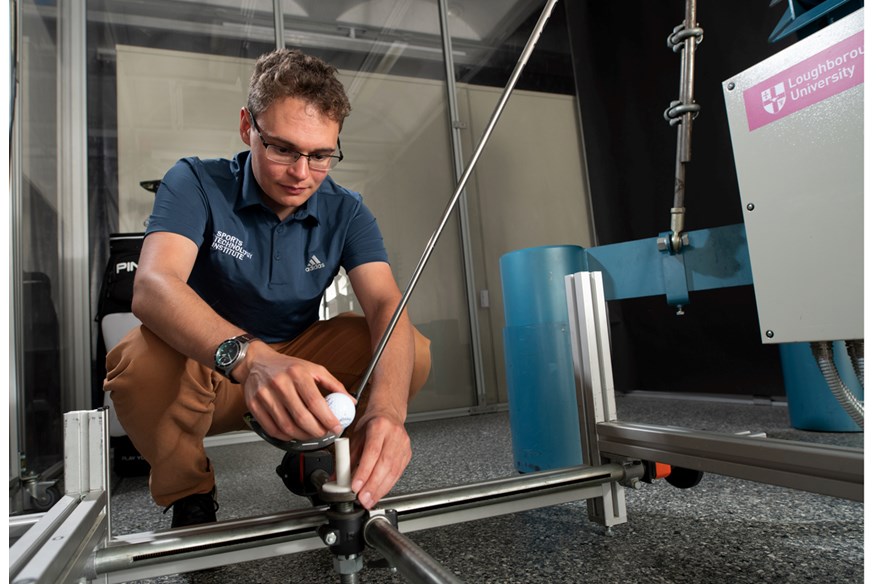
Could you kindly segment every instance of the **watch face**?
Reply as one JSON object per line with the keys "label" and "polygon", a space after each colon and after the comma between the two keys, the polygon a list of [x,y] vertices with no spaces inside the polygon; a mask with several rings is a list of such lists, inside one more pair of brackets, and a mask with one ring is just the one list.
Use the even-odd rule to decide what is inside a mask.
{"label": "watch face", "polygon": [[237,358],[240,351],[240,343],[233,339],[222,342],[218,349],[217,348],[215,359],[217,368],[223,369],[234,363]]}

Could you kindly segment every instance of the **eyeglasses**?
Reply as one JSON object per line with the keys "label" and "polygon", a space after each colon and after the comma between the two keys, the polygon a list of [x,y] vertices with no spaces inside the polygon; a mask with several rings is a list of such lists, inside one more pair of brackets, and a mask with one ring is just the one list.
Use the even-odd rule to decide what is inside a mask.
{"label": "eyeglasses", "polygon": [[341,149],[341,145],[339,137],[337,147],[338,155],[333,155],[321,153],[311,154],[305,154],[287,147],[270,144],[263,137],[262,132],[251,111],[247,109],[253,125],[265,149],[268,160],[281,164],[290,165],[297,163],[301,157],[306,157],[309,169],[317,171],[326,171],[332,168],[344,158]]}

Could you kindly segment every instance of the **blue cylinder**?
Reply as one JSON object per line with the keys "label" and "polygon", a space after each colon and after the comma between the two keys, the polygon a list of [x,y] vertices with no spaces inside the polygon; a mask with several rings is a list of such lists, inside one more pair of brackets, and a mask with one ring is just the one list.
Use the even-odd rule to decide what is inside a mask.
{"label": "blue cylinder", "polygon": [[[789,343],[780,345],[780,353],[791,426],[803,430],[838,432],[861,432],[860,428],[838,402],[831,392],[808,343]],[[833,345],[834,360],[841,378],[845,384],[858,399],[863,400],[863,389],[857,379],[843,342],[837,341]]]}
{"label": "blue cylinder", "polygon": [[586,263],[584,249],[578,246],[564,245],[523,249],[503,255],[500,260],[505,316],[504,343],[513,452],[517,471],[528,472],[579,465],[583,462],[564,278],[568,274],[584,271]]}

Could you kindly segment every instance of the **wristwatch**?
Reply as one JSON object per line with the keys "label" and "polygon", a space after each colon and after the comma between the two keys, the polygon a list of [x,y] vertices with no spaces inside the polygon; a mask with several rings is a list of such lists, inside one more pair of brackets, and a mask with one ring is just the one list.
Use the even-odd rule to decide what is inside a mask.
{"label": "wristwatch", "polygon": [[232,370],[242,361],[246,354],[249,345],[251,341],[255,340],[255,336],[251,334],[245,334],[225,340],[221,343],[216,350],[214,356],[214,369],[232,381],[238,383],[236,379],[232,376]]}

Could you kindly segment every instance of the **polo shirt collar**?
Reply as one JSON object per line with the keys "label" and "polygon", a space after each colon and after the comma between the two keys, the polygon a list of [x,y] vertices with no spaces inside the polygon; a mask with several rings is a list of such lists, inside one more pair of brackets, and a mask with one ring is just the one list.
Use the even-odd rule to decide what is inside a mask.
{"label": "polo shirt collar", "polygon": [[[242,172],[241,193],[235,205],[235,211],[257,205],[265,206],[262,199],[263,191],[255,179],[252,169],[250,151],[245,151],[238,154],[232,162],[233,170],[236,174]],[[296,210],[289,218],[301,221],[311,217],[315,222],[319,223],[317,199],[323,186],[322,184],[318,190],[309,198],[307,202]],[[243,169],[239,168],[243,161]]]}

